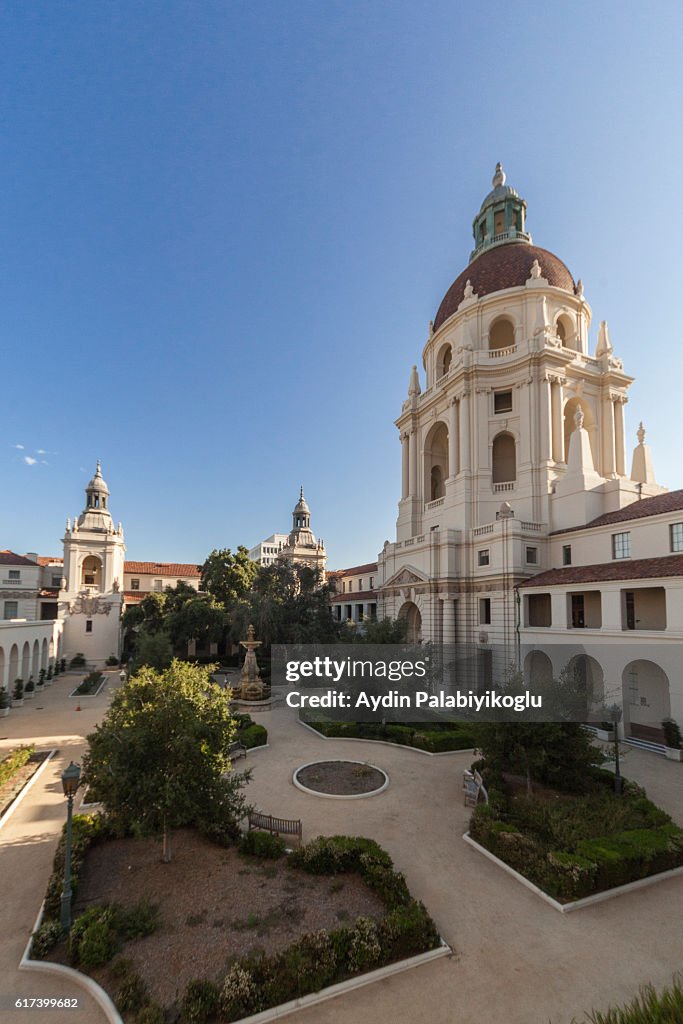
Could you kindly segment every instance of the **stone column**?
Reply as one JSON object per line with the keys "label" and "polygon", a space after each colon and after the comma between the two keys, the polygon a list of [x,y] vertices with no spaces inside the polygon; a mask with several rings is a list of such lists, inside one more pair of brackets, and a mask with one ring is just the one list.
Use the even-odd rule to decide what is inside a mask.
{"label": "stone column", "polygon": [[455,477],[459,471],[458,446],[458,403],[455,398],[451,400],[449,411],[449,477]]}
{"label": "stone column", "polygon": [[552,429],[551,406],[551,385],[549,377],[545,376],[539,381],[540,389],[540,409],[538,430],[540,434],[540,445],[539,449],[541,462],[548,462],[552,457]]}
{"label": "stone column", "polygon": [[409,437],[409,496],[413,497],[417,497],[418,493],[417,482],[417,428],[411,426]]}
{"label": "stone column", "polygon": [[614,411],[614,395],[608,395],[602,405],[603,411],[603,470],[602,475],[608,478],[613,477],[615,473],[615,434]]}
{"label": "stone column", "polygon": [[409,436],[407,432],[403,432],[400,436],[402,451],[402,499],[408,498],[409,493]]}
{"label": "stone column", "polygon": [[619,395],[615,397],[614,408],[615,430],[615,451],[616,473],[620,476],[626,476],[625,459],[625,441],[624,418],[624,405],[626,400],[625,396]]}
{"label": "stone column", "polygon": [[555,378],[551,384],[551,407],[552,429],[552,457],[555,462],[565,463],[564,442],[563,403],[562,381],[561,378]]}
{"label": "stone column", "polygon": [[470,470],[470,391],[465,391],[460,402],[460,471]]}
{"label": "stone column", "polygon": [[442,599],[443,611],[443,644],[455,644],[455,605],[453,600],[449,598]]}

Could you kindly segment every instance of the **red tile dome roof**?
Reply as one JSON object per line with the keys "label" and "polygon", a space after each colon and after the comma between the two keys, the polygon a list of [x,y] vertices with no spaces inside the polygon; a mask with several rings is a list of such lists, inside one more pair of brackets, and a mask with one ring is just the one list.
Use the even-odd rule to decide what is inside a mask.
{"label": "red tile dome roof", "polygon": [[511,242],[490,247],[474,259],[456,279],[447,292],[437,312],[434,324],[435,331],[455,312],[463,299],[466,282],[470,281],[475,294],[480,297],[505,289],[523,286],[528,279],[534,260],[538,260],[541,268],[541,276],[547,279],[550,285],[575,294],[575,282],[569,270],[559,258],[547,250],[522,242]]}

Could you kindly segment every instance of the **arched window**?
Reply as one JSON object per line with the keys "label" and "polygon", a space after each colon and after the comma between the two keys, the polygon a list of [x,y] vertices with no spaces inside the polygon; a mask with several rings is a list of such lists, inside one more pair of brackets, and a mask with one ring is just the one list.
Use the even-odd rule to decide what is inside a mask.
{"label": "arched window", "polygon": [[494,321],[489,330],[489,350],[496,350],[510,347],[514,345],[515,341],[514,327],[511,321],[506,317],[501,317]]}
{"label": "arched window", "polygon": [[428,502],[445,496],[445,482],[449,474],[448,449],[449,443],[447,425],[438,421],[431,429],[426,437],[423,451],[424,465],[424,501]]}
{"label": "arched window", "polygon": [[516,480],[516,448],[515,441],[512,435],[508,433],[501,433],[496,436],[493,442],[492,453],[492,480],[494,484],[499,483],[512,482]]}
{"label": "arched window", "polygon": [[561,342],[562,346],[571,350],[578,350],[576,331],[574,324],[570,316],[566,314],[560,314],[557,319],[555,327],[557,336]]}
{"label": "arched window", "polygon": [[82,577],[81,582],[83,586],[96,587],[101,587],[101,564],[100,559],[93,555],[89,555],[84,560],[82,564]]}
{"label": "arched window", "polygon": [[449,371],[452,361],[452,348],[450,344],[446,344],[440,349],[437,359],[437,364],[436,375],[438,379],[445,375]]}

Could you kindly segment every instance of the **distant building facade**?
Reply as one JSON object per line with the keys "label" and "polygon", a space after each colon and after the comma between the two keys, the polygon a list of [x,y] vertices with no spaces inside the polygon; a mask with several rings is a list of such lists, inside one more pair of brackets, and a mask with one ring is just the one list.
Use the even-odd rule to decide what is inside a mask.
{"label": "distant building facade", "polygon": [[305,565],[315,570],[324,578],[327,555],[322,539],[317,540],[311,529],[311,516],[310,511],[301,486],[299,499],[292,512],[292,528],[289,534],[274,534],[250,549],[248,557],[262,565],[272,565],[278,561],[287,560],[300,565]]}
{"label": "distant building facade", "polygon": [[378,566],[376,562],[339,570],[327,572],[326,579],[331,591],[330,606],[333,619],[338,622],[351,622],[357,624],[377,618],[378,593],[376,587]]}

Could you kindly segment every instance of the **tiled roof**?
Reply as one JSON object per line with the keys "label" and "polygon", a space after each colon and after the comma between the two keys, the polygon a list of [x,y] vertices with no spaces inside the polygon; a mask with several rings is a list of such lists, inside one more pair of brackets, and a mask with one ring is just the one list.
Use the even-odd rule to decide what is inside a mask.
{"label": "tiled roof", "polygon": [[344,569],[341,569],[327,572],[327,576],[340,576],[357,575],[376,572],[378,567],[377,562],[373,562]]}
{"label": "tiled roof", "polygon": [[37,560],[37,564],[44,567],[55,564],[63,564],[63,558],[55,556],[38,556]]}
{"label": "tiled roof", "polygon": [[162,563],[135,561],[126,561],[124,564],[124,572],[128,574],[151,575],[163,577],[192,577],[199,578],[201,575],[201,570],[199,566],[195,564],[175,563]]}
{"label": "tiled roof", "polygon": [[529,278],[533,261],[538,259],[543,276],[552,285],[574,294],[575,290],[574,280],[569,270],[559,258],[547,250],[521,242],[514,242],[495,246],[483,251],[456,279],[447,292],[435,316],[434,327],[435,331],[455,312],[463,299],[466,282],[470,281],[475,294],[481,297],[497,291],[524,285]]}
{"label": "tiled roof", "polygon": [[330,604],[337,603],[337,604],[359,602],[366,600],[376,599],[377,595],[375,591],[360,591],[358,592],[349,592],[340,594],[338,593],[330,598]]}
{"label": "tiled roof", "polygon": [[633,560],[626,559],[584,566],[570,566],[546,571],[531,578],[518,585],[520,589],[556,586],[565,586],[577,583],[624,581],[659,578],[683,577],[683,553],[659,557]]}
{"label": "tiled roof", "polygon": [[0,551],[0,565],[17,566],[28,566],[35,567],[38,563],[30,560],[7,549]]}
{"label": "tiled roof", "polygon": [[576,532],[580,530],[591,529],[599,527],[677,511],[683,511],[683,489],[669,492],[635,501],[621,509],[601,515],[583,526],[572,527],[564,530],[553,531],[554,535]]}
{"label": "tiled roof", "polygon": [[140,603],[150,592],[134,591],[124,591],[124,603],[128,605]]}

